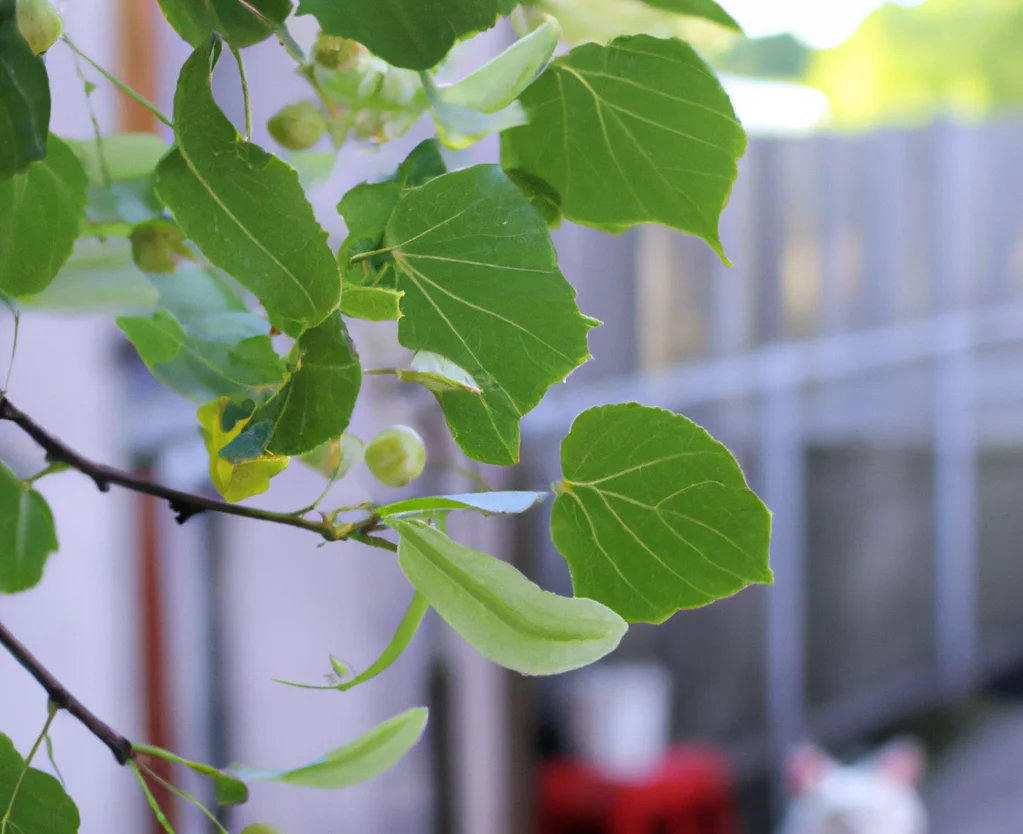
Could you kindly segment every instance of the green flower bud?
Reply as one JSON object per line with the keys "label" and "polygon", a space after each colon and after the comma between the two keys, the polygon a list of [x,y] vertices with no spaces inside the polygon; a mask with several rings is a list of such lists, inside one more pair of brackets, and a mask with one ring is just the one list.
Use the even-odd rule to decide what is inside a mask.
{"label": "green flower bud", "polygon": [[327,129],[326,120],[316,105],[309,101],[302,101],[284,108],[269,120],[268,129],[272,137],[284,148],[297,151],[306,150],[315,145],[323,136]]}
{"label": "green flower bud", "polygon": [[316,63],[327,69],[336,70],[350,68],[358,57],[364,52],[364,48],[357,42],[336,36],[328,35],[321,32],[318,37],[313,50],[313,57]]}
{"label": "green flower bud", "polygon": [[426,453],[424,442],[418,433],[409,427],[397,425],[379,432],[372,440],[365,450],[365,461],[372,474],[383,484],[393,487],[404,487],[419,477],[425,467]]}
{"label": "green flower bud", "polygon": [[48,50],[61,36],[63,29],[61,16],[50,0],[17,0],[15,9],[17,25],[22,35],[36,54],[40,54]]}

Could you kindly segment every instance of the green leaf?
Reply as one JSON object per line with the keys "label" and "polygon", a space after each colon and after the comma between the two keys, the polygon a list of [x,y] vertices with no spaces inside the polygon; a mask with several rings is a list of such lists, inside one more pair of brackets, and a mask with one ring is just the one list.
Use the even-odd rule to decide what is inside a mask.
{"label": "green leaf", "polygon": [[337,688],[341,691],[349,690],[376,677],[395,663],[411,642],[430,608],[429,604],[423,595],[416,592],[411,603],[390,642],[377,660],[363,672],[350,680],[340,683]]}
{"label": "green leaf", "polygon": [[415,498],[376,508],[375,513],[382,518],[407,518],[428,517],[444,512],[455,510],[475,510],[485,515],[500,514],[519,514],[529,510],[545,500],[548,494],[541,492],[513,491],[495,491],[480,493],[450,495],[434,497]]}
{"label": "green leaf", "polygon": [[216,799],[219,805],[243,804],[248,800],[248,786],[236,776],[227,772],[199,762],[188,760],[162,748],[143,744],[132,744],[133,748],[136,752],[182,765],[201,775],[211,777],[214,785]]}
{"label": "green leaf", "polygon": [[42,160],[46,156],[51,104],[48,76],[43,59],[35,54],[19,30],[14,11],[14,0],[0,0],[0,182],[25,170],[31,163]]}
{"label": "green leaf", "polygon": [[228,312],[246,312],[245,305],[223,275],[212,269],[207,269],[191,265],[180,265],[173,275],[150,274],[146,277],[159,293],[159,304],[187,326],[197,320]]}
{"label": "green leaf", "polygon": [[301,456],[300,461],[332,480],[339,480],[364,460],[365,444],[359,437],[346,432],[339,438],[332,439]]}
{"label": "green leaf", "polygon": [[550,17],[546,22],[513,44],[482,67],[457,83],[437,88],[436,93],[441,100],[449,104],[489,114],[493,114],[510,106],[534,80],[553,55],[560,39],[561,29],[556,19]]}
{"label": "green leaf", "polygon": [[245,827],[240,834],[280,834],[280,832],[276,829],[264,824],[254,824]]}
{"label": "green leaf", "polygon": [[246,780],[281,782],[306,787],[331,789],[348,787],[374,778],[397,764],[418,741],[426,725],[428,712],[425,708],[415,708],[388,720],[346,745],[307,765],[290,770],[256,770],[236,768],[236,772]]}
{"label": "green leaf", "polygon": [[24,761],[6,735],[0,734],[0,830],[14,834],[78,834],[80,823],[79,813],[74,803],[54,777],[31,767],[26,768]]}
{"label": "green leaf", "polygon": [[244,460],[250,458],[254,451],[264,450],[275,455],[298,455],[310,451],[325,442],[342,434],[348,426],[361,385],[362,374],[358,355],[340,314],[334,314],[321,325],[304,333],[297,342],[297,369],[277,393],[254,413],[247,429],[233,444],[221,451],[228,459]]}
{"label": "green leaf", "polygon": [[71,256],[51,283],[40,293],[18,299],[25,308],[63,313],[109,313],[117,315],[134,315],[151,313],[159,301],[159,293],[133,263],[130,243],[122,238],[101,239],[80,237],[74,244]]}
{"label": "green leaf", "polygon": [[12,594],[28,590],[40,582],[49,555],[59,549],[51,510],[42,495],[24,483],[7,467],[0,463],[0,593]]}
{"label": "green leaf", "polygon": [[399,562],[406,577],[450,626],[483,655],[504,667],[529,675],[557,674],[586,666],[613,651],[628,628],[620,616],[591,599],[564,598],[542,590],[509,564],[455,543],[439,530],[420,521],[391,519],[386,520],[399,534]]}
{"label": "green leaf", "polygon": [[229,273],[259,298],[275,326],[294,337],[322,321],[338,304],[341,286],[338,266],[300,185],[295,171],[281,160],[241,138],[214,102],[211,87],[211,73],[220,49],[197,49],[182,68],[175,98],[176,148],[158,165],[156,189],[190,239],[195,242],[213,264]]}
{"label": "green leaf", "polygon": [[405,293],[390,289],[345,283],[343,287],[341,309],[342,315],[352,318],[373,321],[395,321],[401,318],[400,301]]}
{"label": "green leaf", "polygon": [[397,289],[404,291],[398,340],[407,348],[440,354],[465,370],[482,390],[482,395],[458,390],[436,394],[455,439],[468,456],[489,463],[510,465],[519,459],[519,419],[537,405],[550,386],[565,379],[570,372],[589,358],[586,335],[595,322],[579,314],[574,291],[557,268],[556,256],[546,226],[519,191],[496,166],[479,166],[441,176],[402,195],[384,236],[397,274]]}
{"label": "green leaf", "polygon": [[693,16],[704,18],[740,33],[743,31],[738,23],[714,0],[643,0],[641,1],[652,7],[684,15]]}
{"label": "green leaf", "polygon": [[527,198],[537,213],[552,230],[560,227],[562,219],[561,201],[560,196],[549,183],[520,169],[508,168],[505,172],[509,178]]}
{"label": "green leaf", "polygon": [[397,203],[401,190],[401,185],[396,179],[378,183],[363,183],[348,191],[336,207],[344,219],[350,235],[355,237],[380,238]]}
{"label": "green leaf", "polygon": [[244,417],[239,418],[237,405],[228,398],[221,398],[202,406],[198,411],[198,418],[203,430],[204,440],[210,460],[210,478],[214,486],[226,501],[234,503],[267,491],[272,478],[286,469],[290,461],[288,457],[264,456],[235,465],[220,455],[222,450],[240,434],[247,424],[251,410],[251,400]]}
{"label": "green leaf", "polygon": [[547,182],[560,195],[563,214],[572,221],[617,233],[640,223],[658,222],[704,238],[726,262],[719,235],[719,218],[727,202],[746,143],[745,134],[720,83],[695,51],[684,42],[641,35],[617,38],[608,46],[586,44],[554,62],[520,99],[530,115],[530,123],[502,134],[502,154],[505,167],[524,171]]}
{"label": "green leaf", "polygon": [[604,603],[631,622],[662,622],[680,609],[697,608],[734,594],[753,583],[771,583],[774,577],[769,567],[770,512],[749,488],[732,454],[700,427],[682,416],[663,410],[630,404],[593,408],[578,417],[562,446],[563,482],[558,485],[551,523],[553,540],[571,568],[575,593]]}
{"label": "green leaf", "polygon": [[23,173],[0,181],[0,289],[14,297],[39,293],[51,282],[70,255],[82,221],[86,199],[86,178],[80,162],[64,142],[51,134],[48,142],[46,159],[31,166]]}
{"label": "green leaf", "polygon": [[160,7],[168,21],[178,34],[192,46],[197,48],[208,44],[214,31],[220,33],[229,44],[236,48],[248,47],[265,40],[284,22],[291,10],[290,0],[246,0],[247,5],[254,9],[267,19],[268,23],[237,0],[158,0]]}
{"label": "green leaf", "polygon": [[185,327],[168,310],[160,310],[151,317],[118,317],[117,323],[155,376],[168,387],[197,402],[205,402],[214,397],[230,395],[255,395],[260,389],[281,384],[285,371],[283,362],[273,349],[265,321],[250,313],[229,312],[195,320]]}
{"label": "green leaf", "polygon": [[315,15],[325,33],[356,40],[393,66],[425,71],[439,64],[459,39],[494,26],[499,15],[507,13],[511,5],[505,0],[433,0],[427,3],[422,0],[378,0],[372,4],[354,0],[300,0],[297,13]]}

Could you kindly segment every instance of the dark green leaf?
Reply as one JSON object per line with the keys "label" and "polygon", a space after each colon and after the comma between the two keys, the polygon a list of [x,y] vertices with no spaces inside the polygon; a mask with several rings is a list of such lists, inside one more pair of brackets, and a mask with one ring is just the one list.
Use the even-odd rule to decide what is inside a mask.
{"label": "dark green leaf", "polygon": [[219,805],[243,804],[248,800],[248,788],[244,782],[234,775],[205,764],[185,759],[171,752],[158,747],[140,744],[134,744],[133,749],[140,753],[182,765],[202,775],[211,777],[214,785],[216,799]]}
{"label": "dark green leaf", "polygon": [[375,513],[382,518],[402,518],[429,517],[441,512],[457,510],[471,510],[480,512],[485,515],[498,514],[519,514],[527,511],[545,500],[548,493],[519,491],[495,491],[481,493],[450,495],[434,497],[415,498],[376,508]]}
{"label": "dark green leaf", "polygon": [[478,166],[436,178],[419,188],[403,193],[384,238],[394,260],[398,289],[404,291],[398,340],[407,348],[437,353],[463,368],[482,389],[482,395],[457,391],[437,394],[455,440],[469,456],[488,463],[513,464],[519,457],[519,419],[537,405],[551,385],[561,381],[589,357],[585,336],[594,323],[579,313],[574,291],[557,268],[556,256],[546,226],[519,191],[496,166]]}
{"label": "dark green leaf", "polygon": [[690,16],[701,17],[741,33],[742,29],[736,21],[714,0],[641,0],[649,6],[668,11]]}
{"label": "dark green leaf", "polygon": [[737,162],[745,150],[746,136],[720,83],[695,51],[684,42],[641,35],[617,38],[608,47],[587,43],[554,62],[520,99],[530,114],[530,123],[502,134],[504,166],[524,171],[549,183],[561,199],[561,207],[567,219],[616,233],[648,221],[661,223],[703,237],[725,261],[717,226],[737,174]]}
{"label": "dark green leaf", "polygon": [[297,13],[315,15],[325,33],[356,40],[393,66],[426,71],[438,64],[460,38],[493,27],[500,14],[505,13],[509,3],[505,0],[434,0],[428,3],[421,0],[377,0],[373,4],[360,0],[300,0]]}
{"label": "dark green leaf", "polygon": [[38,492],[26,485],[7,467],[0,463],[0,593],[12,594],[27,590],[40,583],[49,555],[59,549],[52,514],[46,501]]}
{"label": "dark green leaf", "polygon": [[420,521],[391,519],[386,520],[399,534],[399,562],[406,577],[450,626],[483,655],[504,667],[529,675],[557,674],[586,666],[613,651],[627,630],[627,624],[613,611],[590,599],[564,598],[542,590],[509,564],[456,543],[439,530]]}
{"label": "dark green leaf", "polygon": [[0,181],[0,289],[14,297],[39,293],[51,282],[70,255],[82,221],[86,199],[86,178],[80,162],[66,144],[51,134],[48,142],[46,159],[31,166],[23,173]]}
{"label": "dark green leaf", "polygon": [[297,342],[297,369],[277,393],[254,413],[246,430],[221,451],[224,458],[241,460],[254,457],[253,450],[279,455],[296,455],[311,451],[325,442],[342,434],[348,426],[361,384],[361,368],[358,355],[340,315],[336,314],[317,327],[306,332]]}
{"label": "dark green leaf", "polygon": [[354,741],[329,753],[312,763],[290,770],[261,770],[235,769],[243,779],[259,781],[273,781],[314,788],[344,788],[370,780],[396,765],[418,741],[425,727],[428,713],[424,707],[410,710],[384,722]]}
{"label": "dark green leaf", "polygon": [[560,196],[549,183],[522,170],[513,168],[506,170],[506,174],[530,202],[534,209],[552,230],[560,227],[562,219],[561,203]]}
{"label": "dark green leaf", "polygon": [[25,763],[7,735],[0,734],[0,829],[11,834],[78,834],[80,823],[79,813],[74,803],[55,778],[34,768],[25,769]]}
{"label": "dark green leaf", "polygon": [[237,0],[158,0],[165,17],[178,34],[193,47],[201,47],[209,43],[212,32],[219,32],[232,47],[244,48],[265,40],[284,22],[291,10],[290,0],[246,0],[246,4],[257,11],[259,16]]}
{"label": "dark green leaf", "polygon": [[14,0],[1,0],[0,5],[0,181],[22,172],[33,162],[41,160],[46,156],[51,104],[48,76],[43,59],[35,54],[19,30],[14,13]]}
{"label": "dark green leaf", "polygon": [[157,190],[189,238],[195,242],[212,263],[229,273],[259,298],[275,326],[294,337],[322,321],[338,304],[341,285],[338,266],[327,244],[327,236],[314,217],[294,170],[282,161],[241,138],[214,102],[210,85],[212,66],[220,50],[197,49],[183,66],[175,98],[176,148],[161,162],[157,174]]}
{"label": "dark green leaf", "polygon": [[338,211],[344,219],[350,235],[357,237],[377,238],[381,237],[395,207],[401,190],[400,184],[394,179],[379,183],[362,183],[346,193],[337,206]]}
{"label": "dark green leaf", "polygon": [[753,583],[770,583],[774,577],[769,567],[770,513],[746,484],[742,471],[728,450],[695,423],[670,412],[632,404],[594,408],[579,416],[562,446],[563,481],[558,487],[551,523],[554,542],[571,567],[575,593],[603,602],[631,622],[662,622],[680,609],[699,607],[734,594]]}
{"label": "dark green leaf", "polygon": [[160,310],[150,318],[118,317],[117,323],[155,376],[168,387],[196,402],[202,403],[219,396],[255,393],[259,389],[280,384],[284,377],[284,364],[274,350],[264,321],[250,313],[231,312],[194,320],[184,327],[168,310]]}
{"label": "dark green leaf", "polygon": [[401,317],[400,304],[403,292],[379,287],[363,286],[345,283],[343,287],[341,311],[346,317],[374,321],[396,321]]}
{"label": "dark green leaf", "polygon": [[75,243],[71,256],[51,283],[40,293],[18,299],[25,308],[65,313],[108,313],[118,315],[134,315],[151,313],[159,301],[158,292],[133,262],[130,242],[123,238],[103,239],[81,237]]}

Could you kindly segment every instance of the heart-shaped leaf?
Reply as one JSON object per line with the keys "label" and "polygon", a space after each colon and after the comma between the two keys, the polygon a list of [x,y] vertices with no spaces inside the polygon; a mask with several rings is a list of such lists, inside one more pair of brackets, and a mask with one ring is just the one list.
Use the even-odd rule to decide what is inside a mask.
{"label": "heart-shaped leaf", "polygon": [[608,45],[586,44],[554,62],[520,99],[529,114],[529,124],[502,134],[502,159],[506,169],[520,169],[549,183],[558,195],[564,215],[570,220],[616,233],[638,224],[657,222],[702,237],[726,260],[719,234],[719,220],[737,175],[737,163],[747,146],[745,133],[720,82],[692,48],[682,41],[640,35],[618,38]]}
{"label": "heart-shaped leaf", "polygon": [[774,577],[769,567],[770,512],[747,486],[742,471],[729,451],[698,425],[679,415],[663,410],[631,404],[593,408],[578,417],[562,446],[563,481],[558,485],[551,524],[554,541],[571,568],[575,593],[603,602],[631,622],[662,622],[680,609],[699,607],[731,595],[754,583],[771,583]]}
{"label": "heart-shaped leaf", "polygon": [[14,834],[78,834],[80,822],[78,810],[57,779],[50,775],[31,767],[26,768],[24,761],[8,737],[0,733],[0,830]]}
{"label": "heart-shaped leaf", "polygon": [[400,534],[399,562],[406,577],[448,624],[484,656],[509,669],[531,675],[555,675],[585,666],[614,651],[628,627],[616,613],[591,599],[565,598],[542,590],[513,567],[490,556],[455,543],[441,531],[422,522],[391,518],[386,521]]}

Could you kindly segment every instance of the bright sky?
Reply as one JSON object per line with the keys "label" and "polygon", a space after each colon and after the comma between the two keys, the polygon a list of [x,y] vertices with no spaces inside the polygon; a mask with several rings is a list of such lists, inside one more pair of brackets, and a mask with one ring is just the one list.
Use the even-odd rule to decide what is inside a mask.
{"label": "bright sky", "polygon": [[[882,4],[885,0],[722,0],[722,4],[744,28],[749,37],[754,37],[788,31],[798,35],[815,47],[827,47],[836,45],[849,37],[868,14]],[[904,5],[915,5],[921,0],[897,0]]]}

